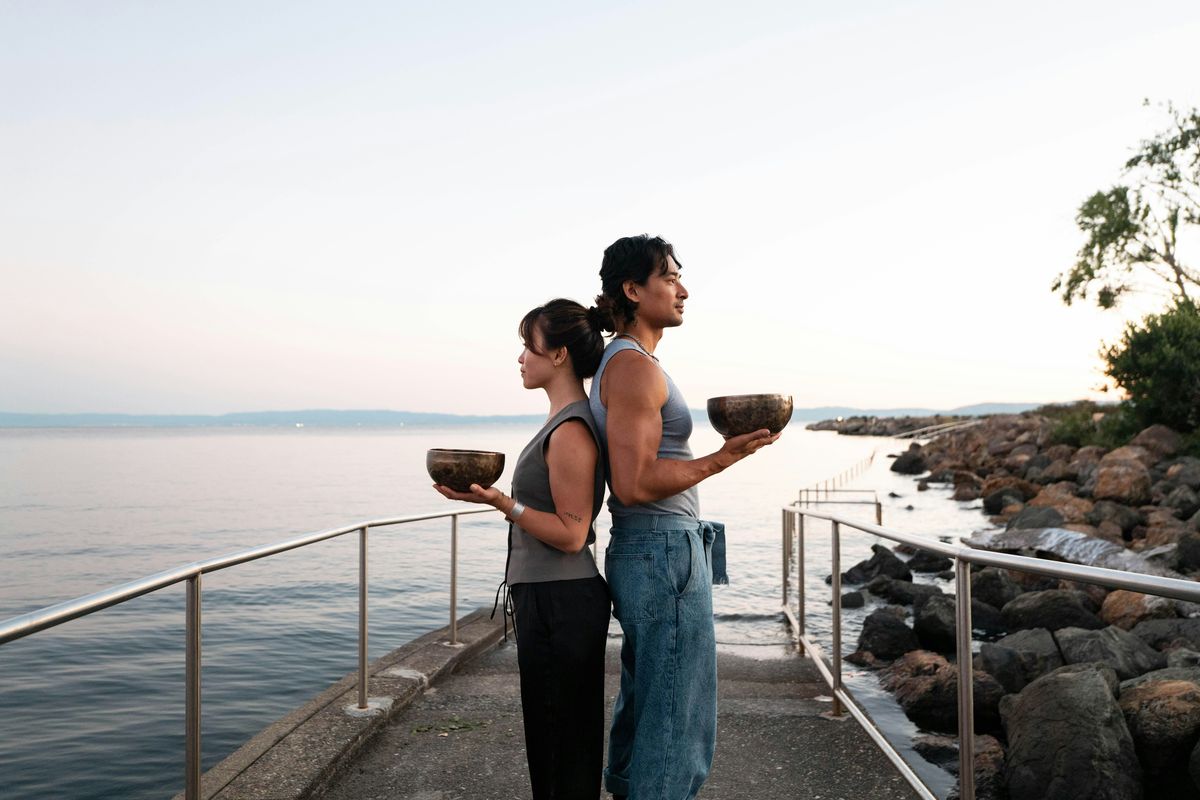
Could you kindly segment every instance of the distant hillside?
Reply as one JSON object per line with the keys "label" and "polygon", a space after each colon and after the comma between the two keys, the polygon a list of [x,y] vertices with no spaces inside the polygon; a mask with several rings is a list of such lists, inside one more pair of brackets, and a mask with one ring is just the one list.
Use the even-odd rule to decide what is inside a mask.
{"label": "distant hillside", "polygon": [[297,425],[319,427],[377,427],[432,426],[508,423],[522,424],[537,423],[544,419],[544,415],[467,415],[381,410],[300,410],[290,411],[241,412],[219,415],[139,415],[117,414],[36,414],[0,412],[0,427],[36,428],[53,427],[293,427]]}
{"label": "distant hillside", "polygon": [[[67,414],[44,414],[0,412],[0,427],[17,428],[192,427],[363,427],[437,426],[487,424],[536,424],[544,419],[544,415],[462,415],[438,413],[383,410],[316,410],[241,412],[218,415],[145,415],[89,413]],[[855,416],[898,417],[903,416],[932,416],[940,414],[969,415],[1016,413],[1038,407],[1042,404],[986,403],[947,410],[920,408],[867,409],[847,407],[796,408],[793,414],[795,420],[821,420]],[[702,422],[708,420],[705,409],[692,409],[693,419]]]}

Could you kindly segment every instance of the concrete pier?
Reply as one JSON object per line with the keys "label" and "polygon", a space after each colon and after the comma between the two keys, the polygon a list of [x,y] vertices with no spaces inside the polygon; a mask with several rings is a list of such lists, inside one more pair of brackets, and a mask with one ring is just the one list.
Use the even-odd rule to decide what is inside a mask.
{"label": "concrete pier", "polygon": [[[525,761],[515,643],[499,643],[501,628],[478,611],[462,620],[460,632],[469,644],[464,648],[446,648],[444,630],[424,637],[373,664],[370,696],[383,698],[384,708],[371,717],[355,717],[345,709],[355,704],[353,683],[331,689],[307,707],[283,720],[251,742],[205,776],[205,798],[275,800],[322,797],[337,800],[477,800],[531,797]],[[699,797],[766,800],[793,798],[908,800],[917,797],[852,718],[829,719],[828,691],[811,662],[781,647],[747,647],[718,653],[719,707],[717,751],[712,772]],[[619,639],[612,640],[607,654],[606,705],[610,712],[617,689]]]}

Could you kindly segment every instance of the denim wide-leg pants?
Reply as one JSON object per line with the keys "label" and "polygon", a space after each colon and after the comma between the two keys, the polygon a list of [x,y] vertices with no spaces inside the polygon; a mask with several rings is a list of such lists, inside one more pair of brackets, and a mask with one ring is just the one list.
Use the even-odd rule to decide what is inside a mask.
{"label": "denim wide-leg pants", "polygon": [[716,728],[716,654],[712,607],[712,549],[714,524],[682,515],[615,515],[604,566],[616,616],[623,630],[620,690],[614,707],[605,780],[607,791],[634,800],[687,800],[694,798],[707,777],[714,753]]}

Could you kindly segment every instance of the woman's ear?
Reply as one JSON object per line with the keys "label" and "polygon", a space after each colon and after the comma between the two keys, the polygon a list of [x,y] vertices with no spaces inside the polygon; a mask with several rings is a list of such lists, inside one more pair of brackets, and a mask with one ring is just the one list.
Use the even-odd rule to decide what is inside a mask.
{"label": "woman's ear", "polygon": [[567,348],[564,346],[557,349],[552,356],[552,362],[555,367],[559,366],[566,361],[568,354]]}

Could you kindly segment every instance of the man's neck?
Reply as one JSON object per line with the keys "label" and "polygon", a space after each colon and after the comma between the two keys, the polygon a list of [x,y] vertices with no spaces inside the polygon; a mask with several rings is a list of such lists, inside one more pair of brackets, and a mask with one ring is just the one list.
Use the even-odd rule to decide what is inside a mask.
{"label": "man's neck", "polygon": [[648,353],[653,354],[663,335],[663,329],[649,327],[636,320],[631,324],[623,327],[618,331],[618,335],[623,335],[635,339]]}

